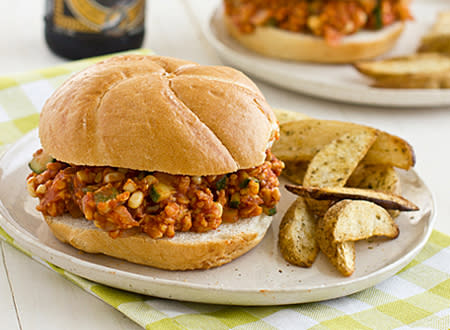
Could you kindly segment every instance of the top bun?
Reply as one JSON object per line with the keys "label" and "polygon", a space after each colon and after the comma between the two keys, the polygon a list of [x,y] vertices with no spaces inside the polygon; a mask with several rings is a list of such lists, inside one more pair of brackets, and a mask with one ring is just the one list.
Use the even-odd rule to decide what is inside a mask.
{"label": "top bun", "polygon": [[40,115],[39,134],[43,149],[58,160],[77,165],[108,166],[189,175],[211,175],[222,174],[259,165],[264,161],[266,150],[274,138],[277,128],[277,121],[270,107],[255,84],[243,74],[229,67],[200,65],[192,62],[166,57],[142,55],[126,55],[114,57],[93,65],[69,78],[46,102]]}

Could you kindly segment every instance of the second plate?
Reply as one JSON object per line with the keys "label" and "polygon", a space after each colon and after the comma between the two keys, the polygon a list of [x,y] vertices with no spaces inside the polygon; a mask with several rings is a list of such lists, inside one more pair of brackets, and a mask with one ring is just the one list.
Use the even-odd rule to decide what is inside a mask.
{"label": "second plate", "polygon": [[[269,58],[255,53],[243,47],[230,36],[226,30],[223,20],[223,8],[219,7],[213,11],[204,29],[206,37],[216,50],[223,61],[253,76],[280,87],[318,97],[344,102],[377,106],[402,107],[446,106],[450,104],[450,90],[443,90],[419,89],[409,90],[372,88],[368,80],[360,74],[350,65],[329,65],[306,63],[300,63]],[[429,28],[439,10],[450,9],[447,0],[430,0],[428,1],[416,1],[412,7],[413,14],[416,16],[414,22],[408,22],[405,30],[394,49],[387,56],[410,54],[414,52],[418,45],[421,35]]]}

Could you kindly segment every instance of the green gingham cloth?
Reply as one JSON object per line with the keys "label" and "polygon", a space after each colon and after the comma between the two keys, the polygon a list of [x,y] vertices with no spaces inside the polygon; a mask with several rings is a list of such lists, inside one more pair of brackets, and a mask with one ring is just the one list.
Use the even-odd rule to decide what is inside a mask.
{"label": "green gingham cloth", "polygon": [[[450,237],[437,231],[433,232],[425,247],[410,264],[393,277],[373,287],[345,297],[319,302],[294,305],[261,307],[229,306],[182,302],[151,297],[119,290],[84,279],[36,257],[25,251],[5,232],[0,227],[0,237],[26,254],[62,275],[86,291],[112,306],[146,329],[393,329],[409,329],[413,328],[450,329]],[[103,58],[95,58],[72,62],[50,68],[7,77],[0,77],[0,148],[15,141],[38,124],[40,109],[51,92],[73,73]],[[147,50],[138,50],[139,53],[151,53]]]}

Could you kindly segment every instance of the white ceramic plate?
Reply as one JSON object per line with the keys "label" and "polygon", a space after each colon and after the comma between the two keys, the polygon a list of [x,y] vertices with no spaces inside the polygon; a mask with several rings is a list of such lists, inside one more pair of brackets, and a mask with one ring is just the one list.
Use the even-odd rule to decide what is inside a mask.
{"label": "white ceramic plate", "polygon": [[[222,15],[223,9],[219,7],[213,11],[204,28],[205,35],[210,43],[224,62],[260,79],[284,88],[318,97],[344,102],[395,107],[443,106],[450,105],[450,90],[434,90],[418,89],[412,90],[398,89],[383,89],[370,87],[370,80],[360,74],[350,65],[329,65],[294,62],[274,59],[257,54],[243,47],[230,37],[225,28]],[[428,0],[424,1],[414,0],[412,10],[415,17],[414,22],[408,22],[404,32],[393,50],[384,57],[414,53],[420,41],[421,36],[426,32],[433,22],[438,11],[450,8],[449,0]]]}
{"label": "white ceramic plate", "polygon": [[166,271],[138,265],[105,256],[82,253],[54,238],[41,216],[35,209],[37,200],[29,196],[26,190],[25,179],[29,172],[27,164],[33,152],[39,148],[37,132],[33,131],[14,144],[0,159],[0,212],[0,225],[21,246],[33,254],[82,277],[117,288],[159,297],[199,302],[241,305],[276,305],[317,301],[347,295],[368,288],[393,275],[410,262],[425,244],[432,230],[434,219],[434,202],[430,192],[424,183],[414,171],[400,172],[404,195],[420,207],[420,212],[402,213],[398,219],[401,234],[398,239],[390,241],[357,242],[356,272],[350,277],[343,277],[333,268],[325,256],[321,253],[311,269],[305,269],[293,266],[284,261],[278,250],[277,244],[278,226],[281,217],[294,197],[283,189],[279,210],[270,229],[260,245],[245,255],[230,263],[218,268],[202,271]]}

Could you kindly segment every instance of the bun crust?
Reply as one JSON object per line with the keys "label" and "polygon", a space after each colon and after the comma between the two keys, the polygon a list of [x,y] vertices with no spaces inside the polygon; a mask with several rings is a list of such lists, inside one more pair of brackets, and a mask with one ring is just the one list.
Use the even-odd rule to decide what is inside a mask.
{"label": "bun crust", "polygon": [[64,243],[68,243],[76,248],[89,253],[100,253],[136,263],[168,270],[181,270],[206,269],[222,265],[229,262],[245,253],[257,245],[263,238],[272,221],[272,217],[264,215],[252,218],[242,219],[235,223],[224,223],[216,230],[212,230],[205,233],[179,232],[172,238],[153,239],[142,233],[126,237],[111,238],[108,233],[96,227],[93,222],[82,219],[75,219],[68,215],[55,217],[44,216],[46,221],[55,236]]}
{"label": "bun crust", "polygon": [[225,25],[231,36],[244,46],[258,53],[271,57],[289,60],[323,63],[351,63],[359,60],[370,59],[385,53],[392,48],[401,34],[404,28],[404,23],[398,22],[379,31],[361,31],[353,35],[344,37],[337,46],[331,46],[326,43],[323,38],[318,37],[301,33],[292,32],[268,26],[266,27],[257,27],[252,33],[242,34],[227,15],[224,15],[224,19]]}
{"label": "bun crust", "polygon": [[192,62],[166,57],[139,55],[127,55],[114,57],[94,65],[72,76],[48,99],[41,112],[39,131],[41,143],[45,151],[58,160],[77,165],[110,166],[187,175],[211,175],[227,173],[259,165],[265,160],[265,152],[277,128],[276,119],[270,107],[255,84],[242,73],[229,67],[203,66]]}

